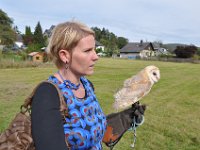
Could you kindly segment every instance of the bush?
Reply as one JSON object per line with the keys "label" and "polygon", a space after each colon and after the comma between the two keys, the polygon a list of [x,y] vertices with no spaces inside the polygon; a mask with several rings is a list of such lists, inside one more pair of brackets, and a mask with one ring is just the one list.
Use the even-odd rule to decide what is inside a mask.
{"label": "bush", "polygon": [[37,52],[41,51],[42,45],[38,44],[32,44],[28,45],[28,48],[26,50],[27,53],[33,52]]}
{"label": "bush", "polygon": [[2,57],[2,50],[0,50],[0,61]]}
{"label": "bush", "polygon": [[10,59],[15,61],[19,61],[23,60],[21,54],[20,56],[21,51],[17,51],[7,50],[8,51],[3,51],[2,54],[1,58],[4,59]]}
{"label": "bush", "polygon": [[197,55],[197,47],[195,46],[184,46],[186,47],[182,46],[177,46],[174,52],[178,58],[190,58],[194,56],[196,53]]}
{"label": "bush", "polygon": [[197,56],[198,54],[200,57],[200,48],[198,48],[197,52]]}
{"label": "bush", "polygon": [[22,52],[18,52],[20,53],[18,54],[21,58],[23,61],[27,59],[27,53],[24,52],[24,51],[20,51]]}

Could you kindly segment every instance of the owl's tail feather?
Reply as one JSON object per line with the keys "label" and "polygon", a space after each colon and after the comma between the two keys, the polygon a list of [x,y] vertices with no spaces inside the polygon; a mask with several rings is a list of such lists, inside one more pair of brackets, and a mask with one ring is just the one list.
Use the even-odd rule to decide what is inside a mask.
{"label": "owl's tail feather", "polygon": [[117,102],[115,101],[113,104],[113,106],[114,110],[118,112],[119,108],[119,106]]}

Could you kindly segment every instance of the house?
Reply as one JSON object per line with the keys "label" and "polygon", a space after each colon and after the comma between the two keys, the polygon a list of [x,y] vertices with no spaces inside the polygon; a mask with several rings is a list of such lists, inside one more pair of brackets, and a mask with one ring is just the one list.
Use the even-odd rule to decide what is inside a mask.
{"label": "house", "polygon": [[152,43],[150,42],[144,42],[141,40],[140,42],[136,43],[129,43],[122,48],[120,50],[120,58],[128,58],[132,59],[141,58],[146,58],[151,56],[155,56],[155,50]]}
{"label": "house", "polygon": [[97,49],[101,49],[102,52],[104,52],[105,48],[105,46],[99,42],[95,40],[95,48]]}
{"label": "house", "polygon": [[155,52],[155,56],[164,55],[169,55],[170,53],[167,49],[160,46],[161,45],[157,43],[153,43],[153,45]]}
{"label": "house", "polygon": [[101,57],[102,57],[106,56],[105,51],[105,46],[99,42],[95,40],[95,48],[97,52],[97,55]]}
{"label": "house", "polygon": [[155,54],[156,56],[163,55],[169,55],[170,54],[168,50],[165,48],[160,47],[158,48],[154,48],[155,50]]}
{"label": "house", "polygon": [[12,50],[18,50],[23,49],[24,45],[22,35],[18,34],[16,36],[16,40],[13,45]]}
{"label": "house", "polygon": [[[13,51],[19,51],[25,49],[26,49],[25,44],[24,46],[22,35],[18,34],[16,34],[16,41],[13,41],[15,42],[11,45],[0,45],[0,49],[4,51],[12,50]],[[0,42],[1,44],[1,39]]]}
{"label": "house", "polygon": [[44,60],[44,52],[32,52],[28,54],[28,60],[35,62],[43,62]]}

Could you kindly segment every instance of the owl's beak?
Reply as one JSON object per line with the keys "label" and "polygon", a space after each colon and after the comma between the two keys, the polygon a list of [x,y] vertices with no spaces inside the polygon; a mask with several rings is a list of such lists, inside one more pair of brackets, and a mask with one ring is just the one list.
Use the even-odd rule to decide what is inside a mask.
{"label": "owl's beak", "polygon": [[154,82],[158,82],[158,81],[160,78],[160,76],[156,76],[156,81]]}

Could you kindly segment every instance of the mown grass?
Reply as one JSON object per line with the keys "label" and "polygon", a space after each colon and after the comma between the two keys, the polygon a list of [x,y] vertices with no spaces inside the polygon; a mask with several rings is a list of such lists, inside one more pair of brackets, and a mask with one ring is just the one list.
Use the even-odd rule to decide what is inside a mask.
{"label": "mown grass", "polygon": [[[145,123],[137,129],[137,140],[135,149],[140,150],[172,150],[176,149],[181,150],[196,150],[200,149],[200,132],[199,128],[200,122],[200,95],[199,91],[200,83],[200,64],[180,63],[176,63],[152,61],[127,60],[121,59],[111,59],[103,58],[97,63],[94,76],[87,77],[94,83],[98,99],[106,115],[115,111],[112,109],[113,99],[113,95],[122,85],[124,80],[135,74],[148,65],[155,65],[160,68],[161,74],[161,79],[158,83],[154,85],[150,93],[146,97],[141,100],[141,103],[147,104],[147,109],[145,113]],[[5,129],[18,110],[24,99],[31,91],[36,84],[42,80],[45,80],[49,75],[54,73],[57,70],[52,66],[44,66],[33,68],[9,69],[0,69],[0,131]],[[133,141],[133,136],[132,132],[128,131],[119,142],[114,149],[119,150],[125,149],[126,150],[131,149],[130,145]],[[108,149],[104,144],[104,149]]]}

